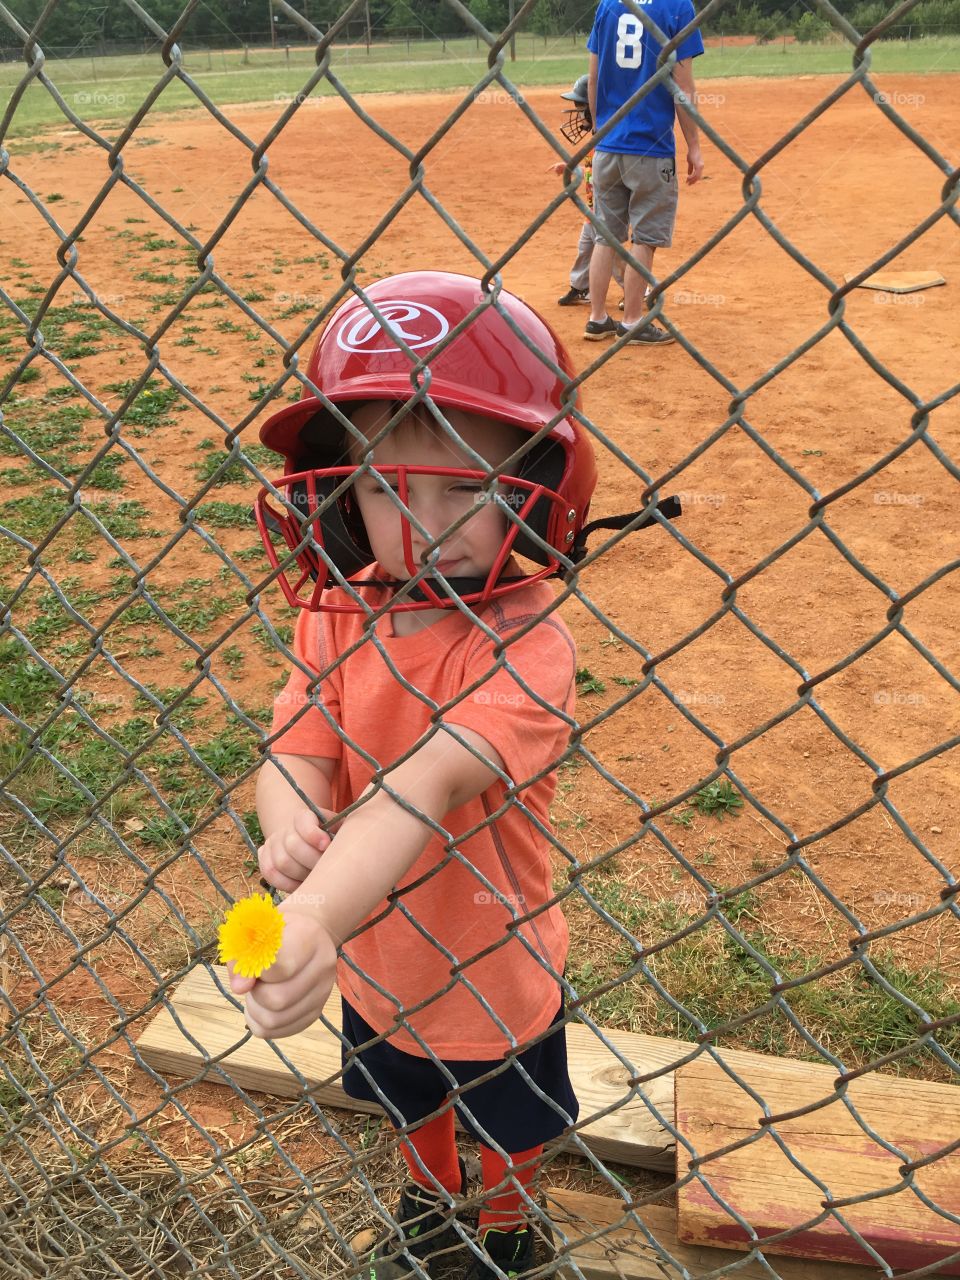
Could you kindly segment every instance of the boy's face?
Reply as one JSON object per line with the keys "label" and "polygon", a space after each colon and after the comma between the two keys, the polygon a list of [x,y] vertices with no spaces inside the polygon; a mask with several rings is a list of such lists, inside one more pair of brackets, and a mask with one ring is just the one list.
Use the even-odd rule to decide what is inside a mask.
{"label": "boy's face", "polygon": [[[359,478],[353,489],[374,555],[385,571],[400,581],[411,576],[403,547],[403,525],[409,528],[413,563],[419,569],[430,542],[468,511],[471,517],[442,542],[437,567],[445,577],[486,577],[500,551],[510,523],[499,507],[485,497],[481,480],[452,476],[407,474],[407,506],[431,538],[425,538],[401,512],[383,485],[399,490],[399,476],[387,472],[382,483],[370,474]],[[399,465],[482,470],[478,463],[447,438],[428,410],[422,408],[402,421],[394,432],[374,449],[373,462],[378,468]],[[443,411],[454,430],[495,469],[517,449],[521,436],[518,429],[493,419],[451,408]],[[357,408],[350,420],[369,440],[375,436],[396,410],[391,402],[373,402]],[[360,448],[351,445],[352,460],[360,462]]]}

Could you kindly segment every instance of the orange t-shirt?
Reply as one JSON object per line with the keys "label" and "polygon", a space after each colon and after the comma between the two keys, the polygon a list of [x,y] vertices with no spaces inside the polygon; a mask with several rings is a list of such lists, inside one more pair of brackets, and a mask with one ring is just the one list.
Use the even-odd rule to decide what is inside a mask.
{"label": "orange t-shirt", "polygon": [[[386,916],[344,945],[337,980],[346,999],[377,1032],[388,1031],[403,1014],[406,1023],[388,1036],[393,1045],[418,1057],[428,1055],[407,1028],[412,1028],[433,1054],[446,1059],[499,1059],[511,1048],[510,1040],[478,998],[480,994],[519,1044],[547,1029],[559,1008],[559,984],[568,948],[568,927],[556,904],[513,933],[507,923],[545,903],[553,894],[549,840],[537,826],[550,830],[549,809],[557,784],[554,763],[567,746],[575,700],[576,647],[564,623],[552,612],[520,636],[513,635],[551,607],[555,597],[548,585],[538,582],[474,610],[499,640],[493,640],[455,608],[433,626],[397,637],[387,614],[375,625],[376,642],[364,633],[364,615],[300,612],[294,642],[295,654],[308,667],[322,672],[343,655],[313,694],[307,692],[311,677],[295,667],[274,706],[272,751],[337,759],[334,804],[340,810],[358,798],[374,772],[361,750],[385,767],[406,753],[428,728],[435,705],[443,722],[481,734],[501,756],[507,775],[522,789],[504,813],[473,835],[457,838],[483,822],[502,805],[504,786],[499,780],[482,796],[448,813],[441,823],[454,838],[452,854],[435,835],[398,887],[427,878],[399,897]],[[519,680],[494,656],[494,646],[506,641],[503,656]],[[384,596],[364,591],[364,597],[376,609]],[[328,598],[347,601],[336,587]]]}

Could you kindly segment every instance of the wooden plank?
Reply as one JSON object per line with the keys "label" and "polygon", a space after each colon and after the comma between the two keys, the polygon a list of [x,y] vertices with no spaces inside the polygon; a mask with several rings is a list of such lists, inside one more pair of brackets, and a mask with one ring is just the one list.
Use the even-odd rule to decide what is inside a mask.
{"label": "wooden plank", "polygon": [[[245,1032],[242,1014],[223,997],[207,970],[197,967],[189,973],[170,1000],[183,1027],[202,1048],[202,1052],[180,1031],[170,1010],[163,1007],[136,1043],[146,1063],[159,1073],[190,1078],[202,1071],[206,1057],[229,1055],[204,1077],[207,1082],[228,1085],[233,1081],[242,1088],[285,1097],[298,1096],[301,1086],[268,1043],[253,1038],[231,1052]],[[626,1103],[582,1129],[582,1140],[601,1158],[674,1173],[674,1147],[672,1138],[637,1096],[629,1097],[627,1070],[587,1027],[577,1023],[567,1027],[570,1074],[584,1116],[599,1113],[626,1098]],[[340,1042],[319,1023],[299,1035],[277,1042],[277,1046],[308,1082],[320,1105],[378,1113],[380,1107],[348,1098],[335,1078],[340,1072]],[[691,1049],[689,1044],[620,1032],[606,1034],[641,1074],[671,1065]],[[674,1101],[671,1073],[643,1085],[645,1095],[672,1123]],[[334,1026],[340,1026],[339,994],[335,990],[324,1012]],[[215,971],[225,984],[226,969]]]}
{"label": "wooden plank", "polygon": [[[700,1169],[711,1188],[745,1219],[761,1239],[809,1222],[823,1212],[821,1190],[783,1154],[772,1135],[760,1124],[761,1108],[748,1092],[710,1059],[700,1058],[676,1071],[676,1127],[701,1159]],[[776,1123],[776,1130],[795,1157],[828,1187],[835,1200],[898,1187],[903,1180],[897,1169],[904,1162],[866,1134],[832,1087],[836,1073],[827,1066],[770,1058],[737,1069],[775,1116],[827,1099],[827,1104],[802,1116]],[[960,1135],[960,1090],[951,1086],[877,1075],[851,1081],[847,1097],[873,1131],[905,1153],[908,1161],[933,1154]],[[928,1208],[909,1187],[838,1210],[892,1268],[914,1269],[935,1263],[960,1250],[960,1227]],[[747,1248],[748,1235],[716,1201],[700,1178],[684,1184],[678,1195],[678,1232],[682,1241]],[[764,1248],[771,1253],[867,1264],[869,1256],[832,1213],[821,1224],[806,1227],[786,1241],[772,1241]],[[916,1172],[916,1186],[944,1210],[960,1216],[960,1154],[953,1153]],[[760,1135],[746,1147],[709,1159],[708,1154],[752,1135]],[[937,1274],[960,1275],[960,1263],[944,1266]],[[678,1176],[687,1170],[686,1151],[678,1160]]]}
{"label": "wooden plank", "polygon": [[[545,1193],[547,1211],[554,1226],[558,1248],[563,1248],[563,1235],[570,1241],[581,1240],[599,1230],[607,1229],[600,1239],[574,1246],[571,1255],[587,1280],[660,1280],[680,1274],[679,1267],[685,1267],[691,1277],[711,1276],[742,1258],[740,1253],[680,1241],[677,1235],[675,1210],[661,1205],[643,1205],[632,1212],[649,1229],[662,1255],[633,1221],[621,1226],[626,1212],[622,1201],[607,1197],[550,1188]],[[773,1271],[783,1280],[876,1280],[878,1269],[856,1266],[837,1267],[834,1263],[785,1259],[772,1260]],[[730,1275],[737,1280],[771,1280],[771,1271],[759,1262],[747,1262]],[[677,1271],[663,1259],[663,1253],[675,1260]]]}

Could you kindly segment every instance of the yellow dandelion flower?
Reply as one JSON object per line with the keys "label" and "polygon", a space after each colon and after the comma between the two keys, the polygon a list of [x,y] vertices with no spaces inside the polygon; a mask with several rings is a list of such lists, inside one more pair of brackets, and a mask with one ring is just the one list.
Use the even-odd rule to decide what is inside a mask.
{"label": "yellow dandelion flower", "polygon": [[234,971],[238,976],[257,978],[275,961],[280,948],[284,926],[284,918],[268,894],[255,894],[234,904],[219,928],[220,959],[222,963],[234,962]]}

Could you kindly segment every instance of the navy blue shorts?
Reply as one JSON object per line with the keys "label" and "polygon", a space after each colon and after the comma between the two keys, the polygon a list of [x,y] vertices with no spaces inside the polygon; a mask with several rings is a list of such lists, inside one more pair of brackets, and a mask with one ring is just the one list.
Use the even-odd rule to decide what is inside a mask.
{"label": "navy blue shorts", "polygon": [[[497,1075],[468,1089],[455,1103],[459,1119],[469,1133],[483,1143],[478,1125],[507,1152],[522,1152],[557,1137],[578,1117],[578,1103],[568,1075],[565,1027],[560,1028],[523,1052]],[[343,1089],[349,1097],[383,1104],[357,1064],[358,1057],[398,1115],[386,1112],[396,1127],[405,1122],[409,1127],[441,1108],[452,1086],[434,1061],[401,1051],[384,1040],[354,1056],[347,1067],[348,1047],[342,1045]],[[377,1034],[346,1001],[342,999],[342,1024],[344,1039],[356,1049]],[[500,1060],[444,1060],[444,1065],[460,1086],[490,1072]],[[561,1109],[557,1111],[534,1092],[515,1064],[520,1063],[539,1089]],[[561,1022],[564,1010],[563,999],[553,1023]]]}

